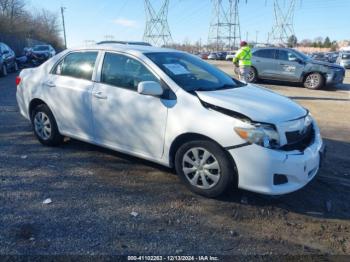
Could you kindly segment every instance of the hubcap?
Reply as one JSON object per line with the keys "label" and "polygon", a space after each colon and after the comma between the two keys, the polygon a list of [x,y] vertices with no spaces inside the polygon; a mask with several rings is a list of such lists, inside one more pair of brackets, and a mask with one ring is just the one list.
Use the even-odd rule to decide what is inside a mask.
{"label": "hubcap", "polygon": [[182,168],[185,175],[188,180],[192,185],[201,189],[210,189],[216,186],[220,179],[221,175],[221,171],[219,163],[213,154],[203,148],[192,148],[184,155],[182,163]]}
{"label": "hubcap", "polygon": [[42,112],[37,112],[34,118],[34,125],[36,134],[42,139],[44,140],[48,140],[50,138],[52,130],[51,123],[49,118],[46,114]]}
{"label": "hubcap", "polygon": [[320,82],[320,78],[319,75],[315,74],[312,74],[308,76],[306,80],[307,87],[308,86],[312,88],[314,88],[318,86]]}

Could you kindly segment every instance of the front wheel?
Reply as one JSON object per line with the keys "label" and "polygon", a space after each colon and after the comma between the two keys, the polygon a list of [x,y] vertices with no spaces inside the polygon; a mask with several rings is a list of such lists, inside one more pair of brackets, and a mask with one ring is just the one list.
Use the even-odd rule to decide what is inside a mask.
{"label": "front wheel", "polygon": [[315,90],[320,89],[324,86],[324,80],[323,76],[319,73],[311,73],[305,78],[304,83],[304,87],[306,88]]}
{"label": "front wheel", "polygon": [[175,165],[177,173],[189,188],[194,192],[201,195],[212,198],[220,196],[229,188],[233,188],[233,182],[236,174],[232,164],[224,151],[220,146],[213,142],[203,140],[205,141],[195,141],[186,143],[180,147],[175,156]]}
{"label": "front wheel", "polygon": [[63,138],[59,132],[55,119],[51,111],[47,105],[43,104],[38,106],[33,110],[32,115],[32,122],[35,134],[37,138],[43,145],[50,146],[57,146],[63,142]]}

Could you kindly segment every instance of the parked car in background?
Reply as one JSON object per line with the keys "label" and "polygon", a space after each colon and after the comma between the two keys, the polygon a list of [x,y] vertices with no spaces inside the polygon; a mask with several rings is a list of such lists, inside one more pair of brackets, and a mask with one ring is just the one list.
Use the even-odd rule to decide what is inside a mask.
{"label": "parked car in background", "polygon": [[38,57],[41,58],[45,58],[47,59],[53,57],[55,54],[56,56],[56,51],[54,49],[51,45],[37,45],[32,48],[32,53]]}
{"label": "parked car in background", "polygon": [[253,49],[252,68],[248,78],[249,82],[255,82],[260,79],[267,79],[303,83],[306,88],[313,89],[320,89],[327,85],[335,85],[343,82],[345,75],[345,71],[343,67],[335,64],[314,60],[302,53],[296,50],[287,48],[260,48],[260,49]]}
{"label": "parked car in background", "polygon": [[315,53],[311,55],[311,58],[314,60],[325,62],[329,62],[327,55],[324,53]]}
{"label": "parked car in background", "polygon": [[237,187],[254,192],[271,195],[280,195],[299,190],[313,180],[319,171],[324,152],[324,144],[317,124],[307,110],[291,100],[260,87],[241,83],[215,67],[192,55],[180,51],[143,46],[99,45],[92,47],[64,51],[40,67],[33,69],[24,69],[16,80],[17,86],[17,100],[21,114],[31,122],[37,139],[45,146],[58,146],[63,140],[63,135],[132,155],[158,163],[168,167],[174,167],[182,180],[190,189],[199,194],[209,197],[216,197],[228,190],[233,190]]}
{"label": "parked car in background", "polygon": [[217,60],[226,60],[227,52],[223,51],[224,52],[218,52],[217,55]]}
{"label": "parked car in background", "polygon": [[205,53],[201,53],[200,52],[199,57],[204,60],[208,60],[209,53],[203,52]]}
{"label": "parked car in background", "polygon": [[336,62],[338,64],[342,66],[347,69],[350,69],[350,52],[344,52],[340,53]]}
{"label": "parked car in background", "polygon": [[230,51],[232,52],[228,52],[225,59],[227,61],[233,61],[233,59],[234,59],[237,52],[235,51]]}
{"label": "parked car in background", "polygon": [[336,62],[338,58],[340,53],[338,52],[330,52],[328,58],[329,62],[332,63],[336,63]]}
{"label": "parked car in background", "polygon": [[208,56],[208,60],[218,60],[218,53],[215,52],[211,52]]}
{"label": "parked car in background", "polygon": [[0,41],[0,75],[3,76],[7,76],[8,72],[12,71],[14,72],[18,71],[18,66],[16,60],[16,56],[14,52],[9,46],[4,43],[1,43]]}

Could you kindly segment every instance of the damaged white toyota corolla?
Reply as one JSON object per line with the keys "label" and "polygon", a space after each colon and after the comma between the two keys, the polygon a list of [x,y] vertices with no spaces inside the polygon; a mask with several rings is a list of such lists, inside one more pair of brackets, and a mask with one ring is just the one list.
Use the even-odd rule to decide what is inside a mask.
{"label": "damaged white toyota corolla", "polygon": [[21,114],[31,121],[36,136],[41,143],[48,146],[54,146],[60,144],[65,136],[88,142],[142,158],[170,167],[174,167],[181,178],[194,192],[210,197],[215,197],[236,187],[269,195],[286,194],[297,190],[309,183],[316,175],[320,168],[324,147],[318,126],[308,111],[289,99],[257,86],[242,84],[216,68],[189,54],[177,51],[150,47],[110,44],[104,44],[93,47],[64,51],[38,68],[23,70],[17,80],[17,99]]}

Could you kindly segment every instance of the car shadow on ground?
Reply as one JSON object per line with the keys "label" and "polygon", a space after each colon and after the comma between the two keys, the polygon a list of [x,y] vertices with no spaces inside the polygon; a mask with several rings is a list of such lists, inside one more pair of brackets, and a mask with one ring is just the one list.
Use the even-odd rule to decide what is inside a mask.
{"label": "car shadow on ground", "polygon": [[[265,84],[281,86],[287,88],[304,88],[303,84],[299,83],[292,82],[288,82],[275,80],[260,80],[255,84]],[[316,91],[326,91],[324,92],[331,91],[333,92],[338,91],[350,91],[350,84],[344,83],[343,84],[339,84],[334,86],[327,86],[322,89]]]}
{"label": "car shadow on ground", "polygon": [[[339,158],[339,152],[331,152],[328,153],[329,157],[320,171],[318,176],[304,188],[296,192],[282,196],[267,196],[242,190],[232,190],[223,196],[216,199],[217,201],[248,205],[259,207],[274,208],[278,208],[312,217],[339,219],[350,219],[350,196],[348,193],[350,189],[350,177],[340,177],[339,174],[343,175],[346,170],[350,170],[350,165]],[[141,159],[96,146],[90,145],[76,140],[72,140],[61,147],[63,150],[68,149],[69,151],[84,150],[102,153],[125,161],[130,164],[158,170],[165,174],[176,176],[175,170]],[[350,144],[331,140],[325,140],[331,150],[334,148],[341,148],[350,154]],[[330,168],[331,163],[337,165],[338,171]],[[177,183],[181,183],[179,179]],[[104,163],[108,166],[110,164]]]}

